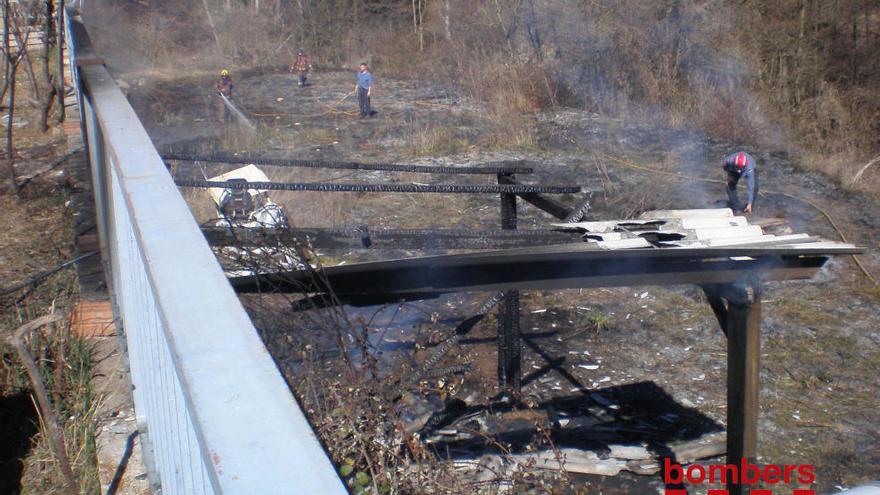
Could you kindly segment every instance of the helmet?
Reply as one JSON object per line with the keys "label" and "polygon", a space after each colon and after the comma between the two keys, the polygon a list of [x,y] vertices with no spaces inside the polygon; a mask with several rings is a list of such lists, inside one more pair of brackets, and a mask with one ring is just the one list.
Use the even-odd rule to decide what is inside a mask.
{"label": "helmet", "polygon": [[748,162],[748,158],[744,152],[738,152],[735,158],[735,162],[734,163],[737,169],[741,171],[746,168]]}
{"label": "helmet", "polygon": [[220,72],[220,76],[223,77],[229,77],[229,71],[226,69],[222,69]]}
{"label": "helmet", "polygon": [[301,55],[305,53],[304,50],[305,49],[299,48],[297,52],[297,53]]}

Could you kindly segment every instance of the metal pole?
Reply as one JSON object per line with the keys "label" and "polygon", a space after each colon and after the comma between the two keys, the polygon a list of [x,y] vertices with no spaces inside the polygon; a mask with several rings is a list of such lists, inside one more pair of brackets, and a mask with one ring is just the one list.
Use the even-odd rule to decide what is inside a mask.
{"label": "metal pole", "polygon": [[519,390],[521,383],[521,351],[522,345],[520,335],[519,321],[520,295],[519,291],[505,291],[503,300],[499,309],[498,364],[498,375],[500,385],[505,388]]}
{"label": "metal pole", "polygon": [[[736,288],[728,298],[727,318],[728,356],[727,460],[728,464],[740,465],[743,460],[754,463],[757,453],[757,422],[759,409],[760,367],[760,343],[761,293],[759,285],[754,285],[751,295],[745,288]],[[745,493],[743,484],[729,483],[728,490],[731,495],[741,495]]]}
{"label": "metal pole", "polygon": [[[505,291],[499,310],[498,329],[498,375],[499,383],[502,387],[519,390],[521,374],[521,346],[519,323],[520,296],[519,291]],[[501,193],[501,228],[505,230],[515,230],[517,226],[516,194]],[[499,173],[497,177],[499,184],[515,184],[515,175],[507,173]]]}
{"label": "metal pole", "polygon": [[[517,227],[517,214],[516,195],[511,193],[503,192],[500,194],[501,218],[501,228],[507,230],[515,230]],[[499,185],[508,185],[515,184],[515,178],[514,174],[508,173],[498,173],[497,177]]]}

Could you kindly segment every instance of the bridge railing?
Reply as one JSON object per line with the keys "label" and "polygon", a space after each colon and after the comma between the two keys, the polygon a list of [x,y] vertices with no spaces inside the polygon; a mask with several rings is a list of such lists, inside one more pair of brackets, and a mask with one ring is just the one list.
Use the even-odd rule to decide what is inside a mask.
{"label": "bridge railing", "polygon": [[291,493],[330,494],[346,492],[331,463],[233,291],[139,119],[93,49],[79,15],[68,10],[66,35],[93,180],[103,260],[130,368],[136,414],[143,452],[155,491],[167,494],[256,494]]}

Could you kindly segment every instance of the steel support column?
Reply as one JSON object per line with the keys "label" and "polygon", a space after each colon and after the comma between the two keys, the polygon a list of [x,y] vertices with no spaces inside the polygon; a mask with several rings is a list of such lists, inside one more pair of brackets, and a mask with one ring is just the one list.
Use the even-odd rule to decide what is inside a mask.
{"label": "steel support column", "polygon": [[[499,308],[498,329],[498,374],[499,384],[505,388],[518,390],[520,386],[521,370],[521,346],[519,323],[519,290],[505,291]],[[501,193],[501,228],[505,230],[515,230],[517,226],[517,212],[516,195],[509,193]],[[504,174],[498,173],[498,184],[515,184],[515,176],[508,173]]]}
{"label": "steel support column", "polygon": [[[500,194],[501,204],[501,228],[507,230],[515,230],[517,227],[517,215],[516,194],[504,192]],[[508,185],[515,184],[515,175],[507,173],[498,173],[498,185]]]}
{"label": "steel support column", "polygon": [[[756,284],[749,290],[741,286],[724,286],[721,292],[727,303],[725,319],[728,343],[728,389],[727,420],[727,464],[740,465],[743,459],[754,464],[757,453],[757,428],[759,408],[760,370],[760,344],[761,290],[760,285]],[[731,495],[743,495],[745,490],[742,484],[728,483],[728,490]]]}
{"label": "steel support column", "polygon": [[519,390],[521,382],[521,351],[522,347],[519,322],[520,314],[520,291],[505,291],[499,310],[498,349],[498,375],[499,383],[503,388]]}

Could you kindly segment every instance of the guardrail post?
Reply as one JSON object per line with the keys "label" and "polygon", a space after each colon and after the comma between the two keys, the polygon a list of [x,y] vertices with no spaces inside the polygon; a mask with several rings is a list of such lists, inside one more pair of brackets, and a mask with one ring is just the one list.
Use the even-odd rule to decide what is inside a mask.
{"label": "guardrail post", "polygon": [[[499,384],[504,387],[518,390],[520,386],[521,368],[521,343],[519,323],[519,291],[505,291],[499,308],[498,329],[498,372]],[[517,220],[516,195],[511,193],[501,193],[501,228],[505,230],[515,230],[517,226]],[[498,185],[515,183],[515,175],[508,173],[498,173]]]}

